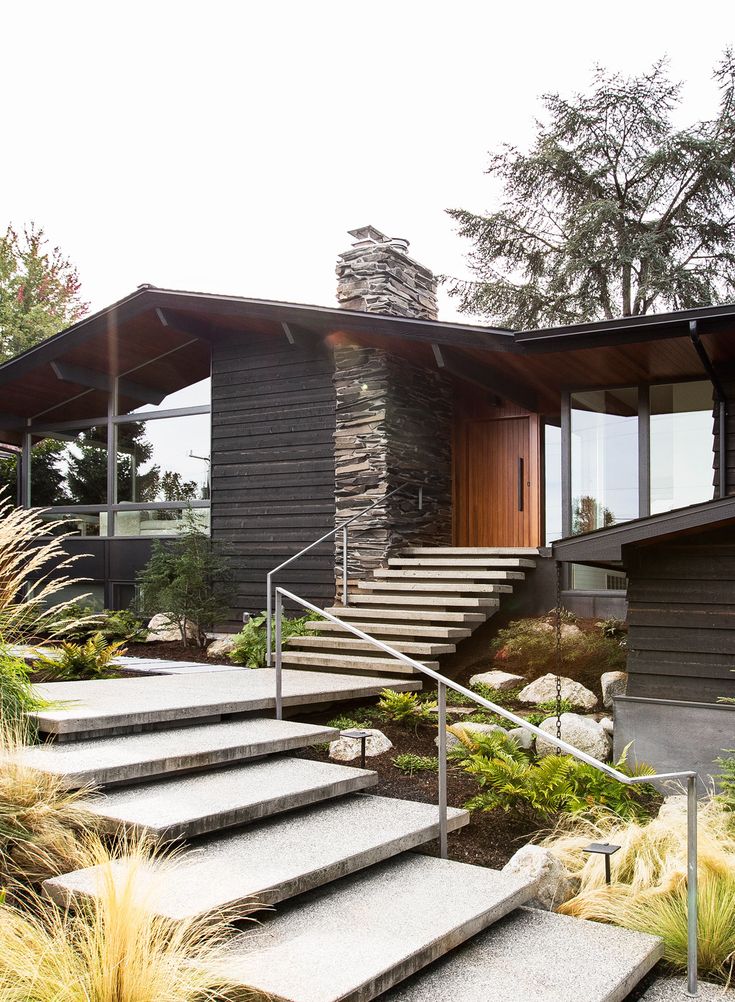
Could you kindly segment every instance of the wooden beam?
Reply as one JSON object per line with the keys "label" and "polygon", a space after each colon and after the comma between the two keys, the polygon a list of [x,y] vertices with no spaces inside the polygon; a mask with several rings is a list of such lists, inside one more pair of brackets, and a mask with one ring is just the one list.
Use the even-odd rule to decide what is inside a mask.
{"label": "wooden beam", "polygon": [[474,359],[470,359],[448,348],[432,342],[432,349],[438,367],[454,377],[482,388],[533,413],[538,410],[538,402],[536,396],[530,389],[519,384],[512,378],[486,366]]}
{"label": "wooden beam", "polygon": [[[50,364],[59,380],[76,384],[87,388],[109,392],[112,376],[103,372],[69,364],[64,362],[54,361]],[[121,377],[118,382],[119,395],[145,403],[156,405],[160,404],[170,391],[156,389]]]}

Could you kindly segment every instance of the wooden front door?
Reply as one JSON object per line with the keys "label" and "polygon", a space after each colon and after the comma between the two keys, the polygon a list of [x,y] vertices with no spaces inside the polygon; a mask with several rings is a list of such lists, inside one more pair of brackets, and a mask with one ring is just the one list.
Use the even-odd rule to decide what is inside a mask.
{"label": "wooden front door", "polygon": [[539,545],[538,420],[534,415],[513,416],[485,419],[471,418],[461,421],[455,446],[455,545],[485,547],[533,547]]}

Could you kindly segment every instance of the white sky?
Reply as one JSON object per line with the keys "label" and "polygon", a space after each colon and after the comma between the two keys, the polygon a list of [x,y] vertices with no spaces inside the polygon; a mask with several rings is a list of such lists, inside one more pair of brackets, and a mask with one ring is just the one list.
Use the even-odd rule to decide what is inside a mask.
{"label": "white sky", "polygon": [[[672,73],[686,82],[683,121],[714,114],[716,91],[709,74],[723,48],[735,39],[735,10],[728,0],[701,0],[695,5],[656,0],[620,0],[608,5],[568,0],[508,3],[420,0],[343,1],[125,0],[4,0],[0,7],[0,91],[3,95],[0,225],[36,220],[78,265],[86,298],[98,309],[146,282],[163,286],[334,305],[334,257],[350,243],[345,230],[368,223],[411,242],[411,254],[437,272],[462,273],[464,250],[443,210],[448,206],[488,209],[494,196],[484,172],[487,151],[505,141],[525,145],[531,138],[540,92],[585,89],[595,62],[626,72],[639,72],[663,54],[671,57]],[[453,304],[442,296],[441,317],[455,319]]]}

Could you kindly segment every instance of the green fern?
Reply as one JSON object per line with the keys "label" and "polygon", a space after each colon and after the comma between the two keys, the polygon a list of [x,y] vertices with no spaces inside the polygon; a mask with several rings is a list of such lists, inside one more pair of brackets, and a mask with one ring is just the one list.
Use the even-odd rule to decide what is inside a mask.
{"label": "green fern", "polygon": [[436,722],[436,715],[433,711],[437,706],[436,702],[422,702],[415,693],[405,692],[396,692],[385,688],[380,694],[380,699],[377,705],[378,710],[389,720],[399,724],[410,724],[415,727],[424,724]]}
{"label": "green fern", "polygon": [[102,633],[97,633],[84,643],[64,642],[49,655],[42,655],[37,658],[35,667],[46,673],[55,680],[62,681],[95,678],[107,678],[116,674],[112,663],[115,658],[125,654],[124,641],[108,643]]}

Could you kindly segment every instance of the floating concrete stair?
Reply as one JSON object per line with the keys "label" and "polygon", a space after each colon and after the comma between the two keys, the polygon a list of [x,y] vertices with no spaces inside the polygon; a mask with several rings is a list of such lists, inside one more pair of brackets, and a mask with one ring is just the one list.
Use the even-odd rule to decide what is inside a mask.
{"label": "floating concrete stair", "polygon": [[522,571],[500,570],[468,570],[460,568],[454,570],[438,569],[392,569],[378,569],[373,573],[376,580],[390,579],[392,581],[402,581],[418,579],[426,579],[440,583],[447,581],[456,582],[458,590],[462,590],[465,584],[475,581],[494,581],[499,582],[524,580],[525,575]]}
{"label": "floating concrete stair", "polygon": [[[472,630],[468,628],[464,629],[458,627],[400,623],[372,621],[351,621],[354,625],[371,636],[377,636],[381,637],[388,634],[395,637],[407,636],[451,641],[463,639],[471,635]],[[352,636],[343,626],[327,621],[314,621],[307,623],[307,628],[314,633],[335,633],[347,636]],[[373,618],[375,613],[371,610]]]}
{"label": "floating concrete stair", "polygon": [[282,812],[368,788],[377,782],[376,772],[307,759],[284,757],[274,757],[261,761],[112,790],[105,796],[84,801],[85,807],[99,818],[104,830],[111,833],[123,830],[150,834],[168,839],[190,838],[237,825],[241,825]]}
{"label": "floating concrete stair", "polygon": [[[153,899],[150,903],[157,913],[176,919],[214,915],[226,910],[228,915],[244,915],[255,902],[263,906],[275,904],[422,845],[438,836],[438,818],[436,805],[356,794],[337,800],[333,800],[225,833],[207,836],[192,843],[176,859],[174,865],[160,864],[151,879]],[[100,869],[95,866],[46,881],[44,888],[63,907],[79,898],[93,896],[99,887]],[[465,810],[448,809],[448,829],[452,832],[467,824],[470,816]]]}
{"label": "floating concrete stair", "polygon": [[472,940],[383,996],[385,1002],[502,1002],[621,1002],[663,956],[663,946],[658,938],[602,924],[524,907],[517,910]]}
{"label": "floating concrete stair", "polygon": [[[275,673],[272,669],[243,670],[211,673],[43,684],[34,686],[34,692],[52,706],[32,714],[41,732],[53,734],[60,740],[78,739],[112,733],[122,733],[155,725],[184,723],[199,720],[217,720],[226,715],[272,711],[275,707]],[[381,666],[376,663],[374,675],[365,677],[288,670],[283,672],[283,706],[292,707],[363,698],[379,694],[386,686],[402,691],[420,688],[419,682],[402,682],[379,677]]]}
{"label": "floating concrete stair", "polygon": [[[433,609],[429,610],[400,608],[391,610],[385,614],[391,623],[440,623],[467,627],[471,631],[488,618],[488,613],[475,611],[467,612],[439,610]],[[328,607],[325,611],[342,619],[347,622],[352,622],[359,626],[359,619],[373,619],[383,611],[351,605],[347,607],[341,606]],[[325,625],[329,621],[320,620],[308,625]],[[496,599],[495,608],[500,603]],[[360,595],[361,601],[364,596]]]}
{"label": "floating concrete stair", "polygon": [[527,557],[532,558],[540,556],[538,548],[520,547],[409,547],[400,552],[399,558],[406,557],[438,557],[445,556],[453,559],[464,557],[479,558],[490,564],[496,557]]}
{"label": "floating concrete stair", "polygon": [[[455,568],[459,570],[487,570],[489,566],[489,559],[468,558],[458,557],[454,558],[442,557],[401,557],[388,559],[388,568],[438,568]],[[492,568],[513,570],[534,569],[536,564],[535,560],[524,558],[492,558],[491,562]]]}
{"label": "floating concrete stair", "polygon": [[377,594],[370,594],[364,591],[359,594],[358,602],[362,606],[368,604],[386,606],[398,606],[401,610],[407,606],[420,606],[423,610],[435,608],[439,610],[462,609],[470,611],[481,609],[497,609],[500,604],[499,598],[485,597],[457,597],[449,595],[413,594],[417,588],[411,587],[409,593]]}
{"label": "floating concrete stair", "polygon": [[481,867],[417,855],[407,855],[338,881],[281,910],[279,914],[236,938],[226,953],[223,969],[240,983],[284,1002],[331,1002],[373,999],[483,930],[533,896],[534,885],[523,878]]}
{"label": "floating concrete stair", "polygon": [[[405,675],[419,675],[419,670],[399,660],[382,653],[377,647],[372,649],[377,653],[373,657],[367,651],[360,655],[343,653],[324,653],[320,651],[306,651],[292,650],[290,645],[283,651],[282,665],[295,666],[302,669],[311,667],[317,670],[340,671],[359,673],[385,673]],[[422,659],[421,663],[435,670],[438,670],[438,662]]]}
{"label": "floating concrete stair", "polygon": [[16,757],[20,762],[41,772],[59,777],[71,788],[126,783],[179,772],[213,767],[288,751],[335,739],[338,735],[336,729],[291,721],[257,718],[250,718],[203,725],[148,731],[120,736],[64,743],[51,742],[23,749]]}
{"label": "floating concrete stair", "polygon": [[[343,650],[347,651],[366,650],[375,653],[379,653],[373,645],[356,637],[335,637],[305,636],[291,639],[289,643],[289,649],[327,649],[336,651]],[[395,640],[392,645],[395,649],[403,653],[430,656],[452,653],[455,649],[455,645],[447,644],[420,642],[408,642]]]}
{"label": "floating concrete stair", "polygon": [[413,592],[427,592],[442,600],[444,593],[459,594],[473,594],[477,593],[496,594],[505,594],[513,592],[512,586],[505,584],[495,584],[477,583],[473,581],[462,582],[456,581],[417,581],[401,579],[393,581],[386,581],[370,580],[358,582],[358,587],[368,591]]}

